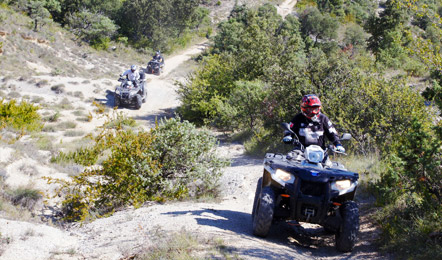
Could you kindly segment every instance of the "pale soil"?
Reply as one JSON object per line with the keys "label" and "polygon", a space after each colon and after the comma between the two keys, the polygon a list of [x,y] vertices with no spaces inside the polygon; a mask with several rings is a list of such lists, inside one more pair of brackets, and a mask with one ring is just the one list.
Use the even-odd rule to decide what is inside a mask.
{"label": "pale soil", "polygon": [[[222,143],[219,147],[219,154],[231,159],[232,165],[226,168],[222,180],[222,198],[220,202],[175,202],[147,205],[137,209],[127,209],[116,213],[110,217],[96,220],[90,223],[69,225],[64,227],[56,226],[44,221],[23,221],[6,219],[0,211],[0,259],[127,259],[145,251],[156,242],[159,233],[165,234],[185,230],[197,237],[212,238],[221,238],[231,255],[236,255],[241,259],[385,259],[373,244],[378,236],[378,230],[369,220],[370,212],[366,210],[365,202],[359,203],[362,210],[360,240],[352,253],[341,254],[335,250],[333,236],[324,234],[322,228],[306,224],[302,225],[312,234],[309,241],[303,241],[285,222],[275,225],[266,239],[252,236],[251,219],[252,204],[257,180],[262,173],[262,159],[245,156],[243,145],[234,143]],[[93,98],[109,107],[113,105],[113,91],[118,84],[117,79],[108,79],[86,80],[82,78],[56,77],[48,75],[48,69],[38,64],[29,63],[28,66],[40,71],[40,76],[32,76],[38,80],[48,80],[51,84],[38,88],[26,81],[12,80],[14,90],[23,95],[36,96],[44,98],[44,103],[51,105],[59,104],[65,97],[75,109],[84,111],[86,115],[94,109],[89,99]],[[152,127],[156,119],[171,115],[179,103],[174,82],[185,80],[185,75],[179,72],[188,69],[190,57],[202,51],[205,43],[200,43],[179,54],[167,58],[164,72],[161,76],[149,75],[147,84],[148,98],[140,110],[120,107],[117,111],[132,117],[147,128]],[[0,150],[0,165],[6,177],[6,183],[11,187],[30,186],[49,193],[55,186],[49,186],[41,177],[46,176],[66,179],[70,173],[53,167],[49,162],[50,153],[1,143]],[[96,116],[89,122],[77,122],[71,111],[62,110],[60,121],[74,121],[78,124],[75,129],[89,133],[94,132],[104,122],[105,118]],[[81,137],[65,137],[62,130],[50,134],[54,144],[65,144],[79,141]],[[49,87],[58,84],[65,84],[66,93],[56,95]],[[286,15],[295,1],[285,1],[281,6],[281,14]],[[51,212],[42,208],[36,215],[45,220]],[[66,92],[80,91],[85,98],[72,96]],[[121,71],[128,68],[131,64],[123,64]]]}

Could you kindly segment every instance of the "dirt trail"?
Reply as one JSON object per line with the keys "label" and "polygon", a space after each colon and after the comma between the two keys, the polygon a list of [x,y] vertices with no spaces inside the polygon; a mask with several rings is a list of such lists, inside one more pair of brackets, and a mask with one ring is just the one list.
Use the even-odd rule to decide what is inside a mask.
{"label": "dirt trail", "polygon": [[[120,111],[124,111],[127,115],[136,119],[137,120],[147,121],[147,125],[151,128],[154,124],[156,116],[159,118],[173,110],[180,104],[176,92],[175,80],[179,80],[181,79],[169,75],[178,69],[180,65],[189,60],[192,56],[201,52],[206,46],[206,41],[200,42],[202,43],[197,44],[177,55],[165,59],[165,64],[164,69],[160,76],[150,74],[146,74],[147,83],[146,86],[148,97],[146,102],[139,110],[131,109],[120,109]],[[108,91],[112,91],[115,89],[108,89]]]}
{"label": "dirt trail", "polygon": [[298,0],[286,0],[278,6],[277,7],[278,14],[279,14],[283,17],[284,17],[291,13],[294,6],[296,5],[297,1]]}

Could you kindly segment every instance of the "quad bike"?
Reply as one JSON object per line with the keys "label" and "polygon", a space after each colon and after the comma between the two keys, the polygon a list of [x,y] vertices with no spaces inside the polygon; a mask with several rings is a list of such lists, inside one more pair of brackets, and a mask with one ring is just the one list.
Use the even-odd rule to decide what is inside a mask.
{"label": "quad bike", "polygon": [[[359,173],[347,171],[342,164],[330,161],[328,157],[328,152],[340,153],[331,145],[324,151],[320,146],[312,145],[305,148],[299,143],[299,139],[286,123],[282,123],[283,128],[295,136],[292,143],[296,143],[298,147],[286,155],[267,153],[264,160],[264,172],[262,177],[258,180],[252,212],[253,234],[262,237],[267,236],[273,222],[282,221],[295,221],[311,223],[322,225],[326,231],[335,233],[336,249],[345,253],[353,250],[359,229],[359,212],[358,205],[353,201],[358,184]],[[351,134],[344,134],[340,140],[347,140],[351,139]]]}
{"label": "quad bike", "polygon": [[160,74],[164,65],[165,64],[154,59],[153,59],[149,61],[146,68],[146,72],[149,73],[157,75],[161,75]]}
{"label": "quad bike", "polygon": [[118,107],[124,105],[134,105],[136,109],[140,109],[143,103],[145,103],[147,98],[147,92],[145,88],[146,81],[144,73],[140,73],[140,79],[136,87],[133,82],[124,77],[120,77],[118,81],[122,83],[115,89],[114,96],[114,106]]}

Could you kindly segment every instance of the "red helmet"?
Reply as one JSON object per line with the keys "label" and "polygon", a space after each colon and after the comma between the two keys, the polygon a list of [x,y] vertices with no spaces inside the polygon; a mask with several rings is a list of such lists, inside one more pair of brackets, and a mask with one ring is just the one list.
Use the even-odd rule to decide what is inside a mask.
{"label": "red helmet", "polygon": [[301,110],[304,115],[309,119],[315,119],[317,115],[319,115],[321,107],[321,102],[319,98],[316,95],[312,94],[307,94],[309,95],[304,95],[301,101]]}

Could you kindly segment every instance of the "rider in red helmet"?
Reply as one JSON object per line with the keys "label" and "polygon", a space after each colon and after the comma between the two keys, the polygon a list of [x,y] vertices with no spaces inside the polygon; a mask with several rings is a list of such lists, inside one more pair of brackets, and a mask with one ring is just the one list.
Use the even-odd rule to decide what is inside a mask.
{"label": "rider in red helmet", "polygon": [[[306,147],[310,145],[318,145],[325,149],[325,144],[324,135],[334,144],[339,152],[345,152],[344,148],[341,144],[336,130],[327,116],[321,113],[321,101],[315,94],[309,94],[302,97],[300,106],[302,111],[291,120],[290,125],[291,130],[297,134],[302,145]],[[286,132],[285,131],[283,141],[286,143],[291,143],[293,139],[290,133]]]}

